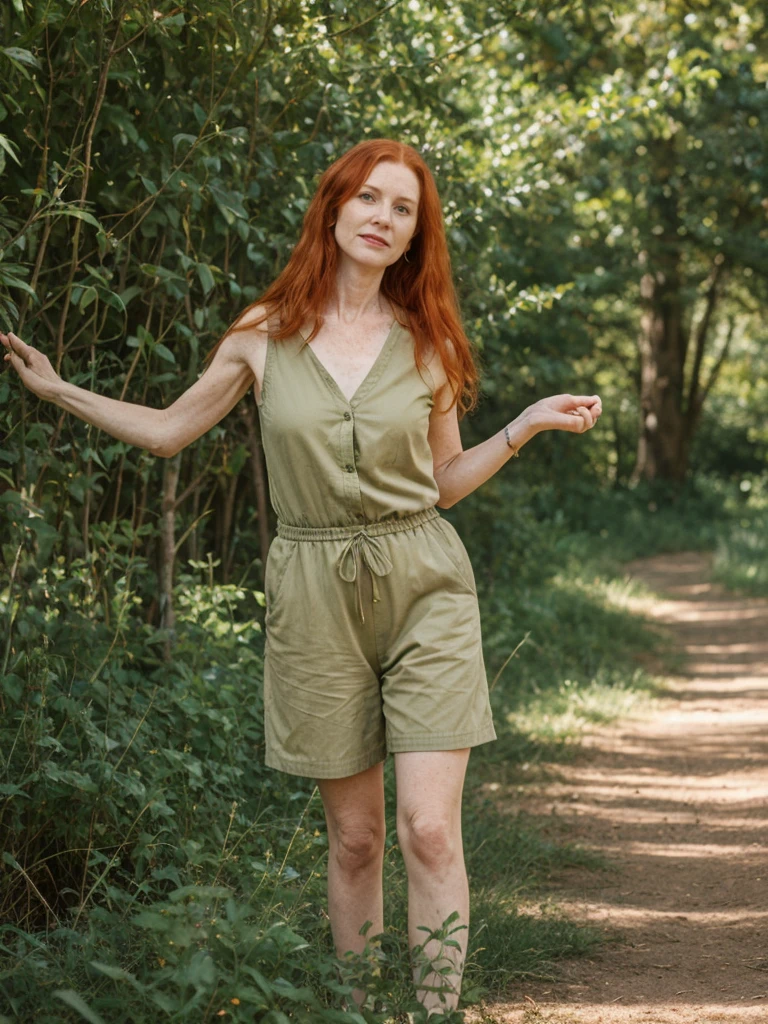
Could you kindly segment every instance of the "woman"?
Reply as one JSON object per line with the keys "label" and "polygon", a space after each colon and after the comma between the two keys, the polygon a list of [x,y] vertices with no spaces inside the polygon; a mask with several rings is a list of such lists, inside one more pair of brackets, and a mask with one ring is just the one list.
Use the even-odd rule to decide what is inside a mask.
{"label": "woman", "polygon": [[[169,458],[220,421],[252,386],[258,406],[278,534],[267,557],[265,685],[266,762],[273,768],[317,779],[329,831],[328,903],[337,953],[363,950],[362,925],[371,921],[370,935],[383,931],[382,872],[385,834],[383,764],[388,752],[394,753],[397,790],[397,831],[408,875],[410,945],[423,943],[422,925],[434,930],[458,910],[458,947],[441,950],[451,960],[452,988],[442,1006],[457,1006],[469,917],[468,888],[462,853],[461,796],[470,748],[495,738],[481,646],[478,604],[470,560],[454,528],[438,514],[487,481],[539,431],[555,429],[581,433],[593,427],[602,410],[598,396],[559,395],[537,402],[481,444],[463,452],[458,419],[476,403],[477,372],[459,319],[438,194],[431,173],[417,151],[394,140],[368,140],[352,148],[327,169],[307,210],[301,237],[285,269],[256,304],[243,312],[209,355],[210,363],[202,377],[167,409],[156,410],[99,396],[60,380],[46,357],[13,334],[0,336],[10,362],[29,389],[119,439]],[[418,997],[429,1008],[441,1006],[438,977],[417,978]],[[426,954],[439,955],[434,939]]]}

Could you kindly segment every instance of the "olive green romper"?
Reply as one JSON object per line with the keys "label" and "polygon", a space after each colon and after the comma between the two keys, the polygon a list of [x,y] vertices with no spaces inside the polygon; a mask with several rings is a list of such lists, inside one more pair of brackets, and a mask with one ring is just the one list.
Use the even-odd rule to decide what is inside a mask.
{"label": "olive green romper", "polygon": [[395,321],[372,368],[349,402],[301,334],[286,340],[269,339],[259,412],[272,503],[279,529],[269,551],[265,575],[266,625],[264,692],[267,766],[293,774],[332,779],[350,776],[384,760],[388,752],[451,750],[495,740],[482,648],[478,602],[471,561],[455,529],[434,507],[439,496],[427,434],[434,387],[424,381],[415,363],[413,336]]}

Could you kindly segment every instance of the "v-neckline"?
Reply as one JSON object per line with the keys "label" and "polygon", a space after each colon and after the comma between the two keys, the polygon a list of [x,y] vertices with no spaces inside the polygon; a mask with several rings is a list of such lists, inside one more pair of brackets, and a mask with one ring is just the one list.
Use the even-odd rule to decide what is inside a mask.
{"label": "v-neckline", "polygon": [[334,393],[347,406],[352,407],[359,403],[375,383],[384,367],[387,356],[390,350],[398,321],[394,319],[383,344],[370,368],[350,398],[346,396],[336,380],[314,351],[311,344],[304,339],[303,335],[299,332],[304,347],[308,349],[311,357],[323,378]]}

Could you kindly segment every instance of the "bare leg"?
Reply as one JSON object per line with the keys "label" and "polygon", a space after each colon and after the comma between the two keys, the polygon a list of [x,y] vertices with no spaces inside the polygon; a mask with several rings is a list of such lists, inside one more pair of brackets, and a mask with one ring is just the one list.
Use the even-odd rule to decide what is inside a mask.
{"label": "bare leg", "polygon": [[[367,920],[372,922],[368,936],[379,934],[383,931],[383,909],[382,876],[385,833],[383,763],[348,778],[316,780],[325,809],[329,840],[328,885],[328,906],[332,932],[337,954],[341,958],[347,951],[362,952],[366,938],[358,933]],[[353,995],[359,1006],[365,993],[358,990]]]}
{"label": "bare leg", "polygon": [[[411,947],[425,943],[427,932],[417,930],[423,925],[435,931],[456,910],[460,916],[450,927],[466,926],[449,937],[458,943],[460,948],[442,947],[436,939],[426,943],[425,952],[439,966],[451,962],[451,973],[442,978],[434,973],[420,981],[417,969],[414,973],[418,997],[428,1009],[455,1009],[458,1003],[467,943],[469,919],[469,893],[463,855],[461,824],[461,803],[465,773],[470,752],[468,748],[463,750],[395,754],[397,790],[397,830],[408,876],[408,913],[409,943]],[[426,986],[446,986],[444,993],[429,991]]]}

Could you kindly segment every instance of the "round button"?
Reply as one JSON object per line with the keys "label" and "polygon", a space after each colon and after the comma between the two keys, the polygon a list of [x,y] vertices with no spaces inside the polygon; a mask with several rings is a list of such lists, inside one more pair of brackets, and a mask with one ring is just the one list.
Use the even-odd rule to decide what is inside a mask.
{"label": "round button", "polygon": [[343,415],[345,420],[350,420],[351,418],[351,414],[348,412],[344,412],[344,414]]}
{"label": "round button", "polygon": [[355,467],[353,465],[349,464],[346,466],[346,470],[348,473],[352,473],[355,471]]}

